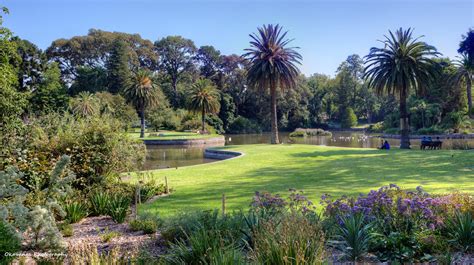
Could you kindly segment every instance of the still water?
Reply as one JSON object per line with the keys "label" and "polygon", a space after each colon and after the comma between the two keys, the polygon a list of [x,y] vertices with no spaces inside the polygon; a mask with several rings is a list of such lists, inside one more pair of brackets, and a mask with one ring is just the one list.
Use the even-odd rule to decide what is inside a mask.
{"label": "still water", "polygon": [[[204,158],[204,149],[217,145],[189,146],[167,146],[149,145],[147,148],[147,156],[144,169],[172,168],[207,163],[217,161],[214,159],[210,159]],[[378,148],[381,144],[381,138],[376,137],[372,137],[362,132],[333,132],[332,136],[320,136],[297,138],[289,138],[289,133],[280,133],[280,142],[288,143],[335,146],[359,148]],[[236,145],[270,143],[270,133],[264,133],[262,134],[248,134],[226,135],[226,145]],[[449,140],[443,139],[443,149],[450,149],[454,141],[459,141],[461,140]],[[397,139],[387,139],[391,146],[398,147],[401,141]],[[420,139],[411,139],[412,148],[419,148]],[[474,145],[474,139],[461,141],[468,141],[471,146]]]}

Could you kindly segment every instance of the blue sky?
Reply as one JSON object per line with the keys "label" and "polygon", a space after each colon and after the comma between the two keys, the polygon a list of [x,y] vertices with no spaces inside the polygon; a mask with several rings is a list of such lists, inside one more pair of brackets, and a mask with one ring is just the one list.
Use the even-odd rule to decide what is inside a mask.
{"label": "blue sky", "polygon": [[28,39],[44,50],[55,39],[87,34],[88,29],[92,28],[133,33],[138,33],[143,37],[153,41],[168,35],[181,35],[194,41],[198,45],[212,45],[225,54],[241,54],[248,45],[248,34],[255,31],[258,26],[269,23],[279,23],[289,32],[289,36],[295,39],[293,44],[300,47],[300,52],[303,56],[302,72],[307,75],[318,72],[333,75],[338,65],[350,54],[366,55],[371,47],[380,45],[377,40],[382,39],[389,29],[411,27],[415,28],[415,35],[425,35],[424,41],[437,47],[440,52],[449,57],[454,58],[461,37],[470,27],[474,27],[474,0],[325,0],[321,1],[299,0],[188,0],[95,0],[1,0],[0,5],[10,8],[10,15],[5,17],[5,25],[21,38]]}

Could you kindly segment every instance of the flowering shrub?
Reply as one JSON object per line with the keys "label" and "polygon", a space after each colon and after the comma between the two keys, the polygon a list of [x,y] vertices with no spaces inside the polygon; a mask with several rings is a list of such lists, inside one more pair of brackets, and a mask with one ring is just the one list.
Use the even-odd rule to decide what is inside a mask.
{"label": "flowering shrub", "polygon": [[432,196],[419,187],[414,191],[403,190],[394,183],[376,190],[372,190],[367,194],[362,194],[355,198],[345,196],[335,199],[328,195],[322,195],[323,214],[329,221],[343,227],[345,219],[357,215],[362,215],[371,228],[372,239],[370,243],[370,251],[377,255],[378,259],[382,261],[395,260],[401,262],[430,261],[434,259],[433,254],[449,252],[450,246],[444,242],[450,242],[447,230],[447,222],[458,213],[463,212],[471,216],[473,210],[472,195],[457,193],[441,196]]}

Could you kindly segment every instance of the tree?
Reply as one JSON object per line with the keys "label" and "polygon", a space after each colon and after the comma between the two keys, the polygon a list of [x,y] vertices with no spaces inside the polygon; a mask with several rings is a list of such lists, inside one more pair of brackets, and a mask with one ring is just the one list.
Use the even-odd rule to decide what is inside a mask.
{"label": "tree", "polygon": [[471,64],[467,55],[463,54],[461,58],[461,59],[456,62],[455,62],[458,67],[456,72],[452,80],[454,81],[454,85],[458,86],[462,84],[464,82],[466,86],[466,91],[468,107],[468,113],[471,114],[472,108],[472,82],[474,78],[474,64]]}
{"label": "tree", "polygon": [[115,41],[111,51],[111,54],[106,66],[107,70],[108,87],[108,91],[113,94],[116,94],[120,92],[124,89],[129,86],[130,76],[131,76],[129,67],[128,62],[128,48],[125,42],[121,40]]}
{"label": "tree", "polygon": [[458,52],[467,56],[468,60],[471,65],[474,63],[474,29],[469,29],[468,33],[464,36],[463,35],[463,39],[460,43],[459,47]]}
{"label": "tree", "polygon": [[27,40],[23,40],[18,37],[13,37],[12,41],[16,43],[17,47],[17,52],[21,59],[21,62],[18,68],[18,77],[19,91],[32,91],[38,88],[43,73],[47,67],[47,62],[46,55],[35,45]]}
{"label": "tree", "polygon": [[32,93],[31,104],[32,111],[39,113],[63,110],[67,108],[68,98],[66,88],[61,81],[60,76],[60,70],[57,63],[53,62],[47,66],[47,68],[44,72],[40,82],[37,89]]}
{"label": "tree", "polygon": [[111,32],[94,29],[90,29],[87,35],[83,36],[75,36],[69,39],[59,39],[52,42],[51,46],[47,48],[46,53],[49,60],[58,62],[62,73],[63,80],[68,84],[72,83],[77,76],[79,67],[89,67],[94,68],[99,67],[103,68],[111,56],[110,52],[116,41],[120,40],[126,43],[128,50],[129,64],[135,68],[141,67],[152,70],[156,70],[158,57],[155,50],[152,42],[141,38],[140,34],[132,34],[117,32]]}
{"label": "tree", "polygon": [[92,93],[100,92],[108,90],[108,84],[107,69],[100,67],[81,66],[76,69],[77,75],[74,81],[68,91],[70,95],[75,96],[81,92],[86,91]]}
{"label": "tree", "polygon": [[194,57],[196,50],[196,48],[192,40],[186,39],[180,36],[169,36],[155,42],[155,45],[160,56],[160,68],[165,71],[170,80],[174,96],[172,103],[176,107],[178,100],[178,91],[177,86],[184,73],[191,70],[194,66]]}
{"label": "tree", "polygon": [[272,131],[271,142],[273,144],[279,143],[277,119],[277,89],[284,90],[292,88],[296,86],[296,80],[299,74],[299,70],[295,64],[300,64],[302,57],[295,49],[295,47],[286,47],[292,39],[285,39],[287,32],[281,33],[282,27],[270,24],[258,29],[258,34],[254,33],[249,36],[253,39],[250,42],[251,48],[246,49],[247,52],[243,56],[250,60],[250,66],[247,73],[247,81],[250,86],[264,90],[270,89],[271,105],[271,127]]}
{"label": "tree", "polygon": [[70,104],[70,108],[75,115],[78,115],[84,117],[92,116],[99,113],[99,102],[97,98],[92,94],[88,92],[80,92],[76,97],[71,99]]}
{"label": "tree", "polygon": [[131,82],[129,86],[125,88],[124,93],[126,99],[134,105],[136,109],[140,116],[141,124],[140,138],[144,138],[145,134],[145,109],[148,107],[152,107],[158,105],[160,96],[159,91],[155,84],[153,82],[152,77],[150,72],[145,70],[138,70],[133,77]]}
{"label": "tree", "polygon": [[202,133],[206,132],[205,125],[205,115],[208,113],[215,113],[219,112],[220,106],[220,96],[219,92],[210,80],[204,79],[199,79],[193,86],[190,93],[190,100],[189,109],[197,113],[201,112]]}
{"label": "tree", "polygon": [[400,120],[401,142],[400,148],[405,149],[410,149],[409,130],[409,123],[407,107],[407,99],[409,92],[413,89],[421,94],[434,77],[435,73],[434,61],[432,57],[439,55],[435,47],[429,45],[412,36],[412,29],[404,30],[401,28],[394,33],[389,30],[389,36],[385,36],[384,44],[383,48],[372,47],[370,52],[366,57],[366,64],[364,78],[367,79],[369,87],[373,87],[377,93],[381,94],[385,92],[389,94],[398,93],[399,97]]}
{"label": "tree", "polygon": [[216,79],[218,73],[220,61],[220,51],[216,50],[213,46],[201,46],[197,52],[196,58],[200,65],[200,68],[199,68],[201,76],[207,79]]}

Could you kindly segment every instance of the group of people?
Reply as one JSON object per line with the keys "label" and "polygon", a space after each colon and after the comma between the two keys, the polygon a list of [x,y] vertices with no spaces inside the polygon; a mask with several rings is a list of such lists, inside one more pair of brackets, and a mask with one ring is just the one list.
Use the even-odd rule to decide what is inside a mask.
{"label": "group of people", "polygon": [[433,140],[432,137],[429,137],[423,136],[421,140],[420,148],[421,150],[425,150],[427,148],[432,150],[433,149],[441,149],[442,145],[442,140],[441,142],[440,137],[436,137],[436,140]]}

